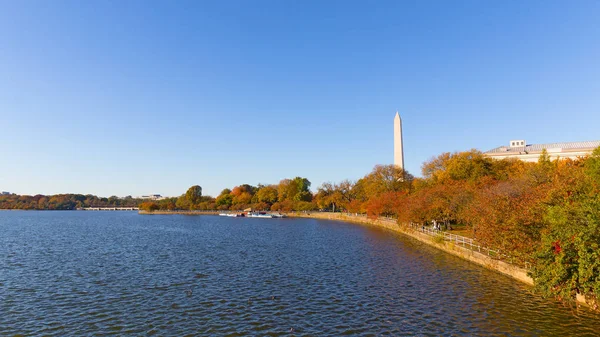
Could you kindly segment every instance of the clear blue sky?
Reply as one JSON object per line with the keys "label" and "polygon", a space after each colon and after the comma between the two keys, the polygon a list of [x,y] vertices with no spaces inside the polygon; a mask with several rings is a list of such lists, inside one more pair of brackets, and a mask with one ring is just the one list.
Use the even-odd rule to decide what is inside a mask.
{"label": "clear blue sky", "polygon": [[276,183],[284,177],[304,176],[313,182],[313,189],[323,182],[360,178],[376,164],[390,164],[393,159],[393,118],[397,108],[403,117],[406,167],[413,174],[420,175],[420,164],[437,154],[474,148],[485,150],[508,143],[509,139],[526,139],[529,143],[600,140],[600,1],[236,1],[0,1],[0,189],[21,194],[91,193],[103,196],[154,193],[177,196],[194,183],[203,186],[205,194],[215,195],[223,188],[241,184]]}

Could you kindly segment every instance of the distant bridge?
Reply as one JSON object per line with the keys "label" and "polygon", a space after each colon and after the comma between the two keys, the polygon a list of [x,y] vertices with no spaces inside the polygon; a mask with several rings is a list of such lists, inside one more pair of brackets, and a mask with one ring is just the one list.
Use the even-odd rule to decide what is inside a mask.
{"label": "distant bridge", "polygon": [[139,210],[139,208],[137,207],[86,207],[82,208],[78,208],[77,210],[91,211],[132,211]]}

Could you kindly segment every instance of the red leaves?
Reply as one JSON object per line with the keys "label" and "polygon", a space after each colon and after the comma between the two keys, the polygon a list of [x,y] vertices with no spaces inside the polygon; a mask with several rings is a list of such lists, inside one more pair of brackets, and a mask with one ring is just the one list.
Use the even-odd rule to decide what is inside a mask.
{"label": "red leaves", "polygon": [[559,254],[562,250],[562,249],[560,245],[560,240],[558,240],[552,243],[552,247],[554,254]]}

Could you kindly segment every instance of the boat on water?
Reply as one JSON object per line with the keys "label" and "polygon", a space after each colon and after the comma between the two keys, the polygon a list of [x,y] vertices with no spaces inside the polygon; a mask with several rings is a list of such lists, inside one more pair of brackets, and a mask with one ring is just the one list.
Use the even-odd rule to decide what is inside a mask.
{"label": "boat on water", "polygon": [[243,217],[246,215],[243,213],[220,213],[219,216],[232,217]]}
{"label": "boat on water", "polygon": [[259,218],[274,218],[274,216],[265,212],[250,212],[249,214],[248,212],[248,217]]}
{"label": "boat on water", "polygon": [[256,211],[244,211],[246,212],[238,213],[219,213],[219,216],[230,217],[241,217],[262,218],[283,218],[287,217],[286,215],[279,213],[271,213]]}

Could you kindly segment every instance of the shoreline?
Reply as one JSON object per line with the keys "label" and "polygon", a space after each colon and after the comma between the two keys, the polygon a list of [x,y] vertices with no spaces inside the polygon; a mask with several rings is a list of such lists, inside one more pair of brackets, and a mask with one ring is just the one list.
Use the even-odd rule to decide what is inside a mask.
{"label": "shoreline", "polygon": [[527,275],[527,270],[523,268],[490,257],[477,251],[471,250],[447,241],[435,242],[433,237],[410,228],[401,226],[394,221],[381,219],[373,220],[363,217],[358,217],[346,214],[336,213],[331,214],[323,213],[312,213],[308,214],[289,214],[290,217],[296,217],[335,220],[381,228],[408,236],[419,241],[451,254],[480,265],[489,269],[494,270],[521,282],[533,286],[534,282],[532,278]]}
{"label": "shoreline", "polygon": [[[307,213],[295,212],[285,213],[288,217],[336,220],[381,228],[405,235],[451,254],[470,261],[485,267],[499,272],[528,285],[533,285],[533,279],[527,275],[527,270],[490,257],[480,253],[454,244],[450,242],[443,241],[439,243],[433,241],[433,237],[419,232],[415,230],[398,225],[395,221],[381,219],[373,220],[362,217],[339,213],[329,213],[311,212]],[[218,215],[219,211],[155,211],[151,212],[143,211],[139,211],[139,214],[148,215],[173,215],[177,214],[188,215]]]}
{"label": "shoreline", "polygon": [[[527,274],[527,270],[523,268],[490,257],[477,251],[471,250],[447,241],[435,242],[433,237],[419,232],[411,228],[400,226],[394,220],[379,219],[373,220],[363,216],[354,216],[349,214],[337,213],[329,213],[311,212],[307,213],[295,212],[285,213],[289,218],[306,218],[330,220],[334,220],[380,228],[407,236],[433,247],[496,272],[503,274],[515,280],[530,286],[534,286],[534,280]],[[139,214],[150,215],[172,215],[176,214],[191,215],[218,215],[219,211],[157,211],[151,212],[143,211],[139,211]],[[589,307],[583,295],[577,294],[575,301],[579,304]]]}
{"label": "shoreline", "polygon": [[[490,270],[498,272],[527,285],[534,286],[534,280],[528,275],[526,269],[495,259],[475,251],[459,246],[447,241],[435,242],[433,237],[419,232],[413,229],[399,225],[395,221],[382,219],[372,220],[365,217],[354,216],[349,214],[335,213],[309,213],[305,214],[299,213],[288,214],[289,217],[311,218],[318,219],[335,220],[381,228],[410,237],[428,245],[481,266]],[[577,294],[575,299],[575,303],[590,308],[584,296]]]}

